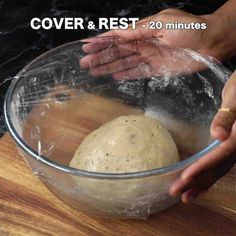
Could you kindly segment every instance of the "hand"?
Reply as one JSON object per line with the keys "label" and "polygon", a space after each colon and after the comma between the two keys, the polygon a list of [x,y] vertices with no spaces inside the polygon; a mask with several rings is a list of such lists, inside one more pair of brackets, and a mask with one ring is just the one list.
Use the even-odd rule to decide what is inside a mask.
{"label": "hand", "polygon": [[211,134],[213,138],[221,141],[220,145],[212,151],[190,166],[185,170],[183,172],[179,179],[176,180],[171,187],[169,193],[173,196],[181,195],[182,200],[185,204],[189,202],[196,197],[201,193],[207,191],[217,180],[228,172],[233,166],[236,162],[236,92],[236,70],[231,77],[227,82],[223,90],[222,95],[222,108],[230,108],[230,111],[219,110],[215,116],[211,125]]}
{"label": "hand", "polygon": [[[123,30],[113,30],[100,35],[101,36],[106,36],[119,37],[131,41],[136,40],[153,39],[153,38],[157,39],[161,42],[171,47],[180,47],[189,48],[193,49],[197,51],[199,50],[204,51],[206,47],[210,44],[211,39],[209,37],[209,30],[211,27],[211,19],[210,15],[200,16],[194,15],[184,11],[177,9],[167,9],[162,11],[157,14],[145,18],[137,22],[135,31],[131,29]],[[164,26],[166,22],[175,22],[192,23],[190,22],[199,23],[207,23],[208,25],[206,30],[166,30],[164,27],[160,30],[151,30],[147,27],[144,28],[141,26],[145,25],[148,26],[150,21],[162,21]]]}
{"label": "hand", "polygon": [[[127,30],[114,30],[105,33],[99,36],[103,36],[112,37],[116,39],[111,43],[101,39],[93,40],[89,43],[84,45],[83,49],[88,55],[80,60],[80,64],[82,68],[90,69],[90,73],[94,76],[99,76],[108,74],[112,74],[113,78],[118,80],[125,79],[143,78],[155,75],[162,75],[163,63],[173,73],[186,72],[186,69],[182,66],[187,63],[183,60],[174,61],[171,54],[165,48],[154,43],[157,38],[159,43],[163,43],[171,47],[181,47],[190,48],[204,54],[208,54],[211,47],[211,42],[208,30],[167,30],[163,29],[159,30],[152,30],[142,27],[143,23],[147,25],[151,21],[174,22],[206,22],[210,24],[210,16],[196,16],[180,10],[172,9],[167,9],[155,15],[146,18],[138,22],[136,30],[129,29]],[[190,68],[192,71],[199,69],[199,63],[196,63],[187,68],[189,72]]]}
{"label": "hand", "polygon": [[[109,74],[116,80],[138,79],[143,78],[149,78],[153,76],[169,76],[186,73],[192,73],[204,68],[204,66],[201,62],[195,61],[189,56],[183,54],[183,52],[177,49],[173,49],[165,46],[154,40],[144,41],[125,41],[115,40],[107,43],[107,39],[97,38],[90,43],[84,46],[83,50],[90,53],[81,59],[80,64],[82,68],[87,68],[92,76],[96,77]],[[174,56],[174,50],[177,56]],[[98,47],[100,51],[96,51]],[[107,48],[106,45],[110,45]]]}

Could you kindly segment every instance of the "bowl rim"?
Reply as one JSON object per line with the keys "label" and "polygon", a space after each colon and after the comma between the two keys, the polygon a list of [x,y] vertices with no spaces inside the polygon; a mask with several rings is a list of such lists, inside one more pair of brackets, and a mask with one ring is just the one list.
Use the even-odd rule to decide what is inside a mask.
{"label": "bowl rim", "polygon": [[[37,57],[28,64],[15,76],[8,89],[4,101],[4,116],[6,125],[9,132],[12,137],[17,144],[26,154],[45,165],[56,169],[73,175],[91,178],[100,179],[129,179],[147,177],[166,174],[179,171],[183,169],[189,165],[195,162],[209,152],[215,148],[220,144],[220,140],[215,140],[210,144],[206,147],[190,157],[168,166],[154,169],[136,172],[122,173],[112,173],[92,172],[84,170],[78,169],[72,167],[66,166],[55,161],[51,160],[44,156],[39,154],[37,151],[32,149],[20,136],[17,132],[11,119],[10,114],[10,107],[11,99],[17,84],[19,83],[21,76],[27,69],[27,68],[46,55],[75,44],[79,42],[84,42],[84,39],[63,44],[48,51],[44,53]],[[219,62],[211,57],[203,56],[196,52],[190,49],[176,48],[192,56],[196,56],[203,63],[207,64],[213,71],[217,69],[219,73],[220,71],[222,82],[225,83],[228,77],[231,72],[226,68]],[[112,37],[95,37],[95,39],[99,39],[117,40],[116,38]],[[166,45],[157,41],[158,44],[167,46]],[[90,39],[94,39],[94,38],[87,38]],[[216,65],[215,60],[217,63]]]}

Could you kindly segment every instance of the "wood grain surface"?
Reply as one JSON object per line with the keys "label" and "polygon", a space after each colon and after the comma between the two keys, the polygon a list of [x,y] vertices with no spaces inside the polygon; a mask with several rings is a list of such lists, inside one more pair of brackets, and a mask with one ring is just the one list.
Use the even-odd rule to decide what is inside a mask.
{"label": "wood grain surface", "polygon": [[[14,143],[7,133],[0,141],[0,156],[1,160],[0,177],[0,236],[18,236],[22,235],[27,236],[43,236],[54,235],[58,236],[91,235],[114,235],[141,236],[145,235],[166,236],[236,236],[236,222],[232,216],[228,215],[228,217],[224,216],[219,213],[213,212],[201,206],[193,204],[188,205],[178,204],[153,216],[148,221],[126,220],[117,220],[96,218],[91,215],[87,215],[71,208],[55,197],[36,177],[32,175],[30,168],[27,166],[18,153]],[[224,196],[228,196],[227,191]]]}

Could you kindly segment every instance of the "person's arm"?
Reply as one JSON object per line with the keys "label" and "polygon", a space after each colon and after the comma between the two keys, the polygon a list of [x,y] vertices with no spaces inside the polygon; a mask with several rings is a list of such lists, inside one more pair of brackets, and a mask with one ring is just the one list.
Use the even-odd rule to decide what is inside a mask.
{"label": "person's arm", "polygon": [[208,28],[209,38],[210,44],[206,51],[203,51],[204,54],[208,54],[212,55],[221,60],[230,58],[236,54],[236,0],[228,0],[222,7],[217,10],[212,14],[203,16],[207,19],[208,24]]}
{"label": "person's arm", "polygon": [[[157,38],[161,42],[171,47],[178,47],[189,48],[206,55],[210,55],[222,60],[229,58],[236,54],[236,0],[230,0],[215,12],[209,15],[195,15],[176,9],[167,9],[157,14],[141,20],[137,25],[137,30],[126,29],[128,30],[112,30],[101,35],[103,36],[113,36],[125,39],[131,41]],[[213,138],[221,141],[220,145],[196,162],[184,170],[181,176],[173,184],[170,189],[170,194],[174,196],[181,195],[183,202],[189,202],[199,194],[205,191],[210,187],[236,163],[236,71],[227,82],[222,95],[222,103],[221,108],[215,116],[211,126],[211,134]],[[133,77],[127,77],[127,72],[130,73],[129,66],[136,68],[131,62],[129,54],[126,58],[122,57],[121,66],[117,66],[116,61],[121,62],[119,61],[122,50],[115,53],[112,50],[112,57],[105,57],[110,59],[110,61],[104,61],[104,50],[100,47],[96,48],[96,42],[92,42],[84,45],[83,49],[88,55],[80,60],[80,66],[84,68],[90,68],[91,62],[96,62],[91,69],[92,71],[96,70],[96,75],[107,73],[115,75],[114,79],[124,79]],[[174,22],[206,22],[208,26],[206,30],[149,30],[141,26],[151,21]],[[154,64],[159,62],[158,53],[153,58],[154,68],[158,68]],[[106,52],[107,53],[115,48],[109,48]],[[117,76],[117,73],[123,74],[126,76]],[[151,52],[155,54],[155,50],[148,50]],[[168,61],[168,56],[165,60]]]}

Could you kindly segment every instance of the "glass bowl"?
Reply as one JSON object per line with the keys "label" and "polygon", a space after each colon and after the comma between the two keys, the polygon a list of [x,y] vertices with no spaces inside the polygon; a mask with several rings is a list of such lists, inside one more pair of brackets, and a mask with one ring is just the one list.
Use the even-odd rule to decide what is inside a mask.
{"label": "glass bowl", "polygon": [[[181,173],[186,167],[196,161],[218,145],[219,141],[211,139],[209,129],[210,124],[221,102],[221,92],[229,73],[224,67],[211,58],[201,56],[195,52],[188,49],[172,48],[165,45],[156,40],[128,41],[124,39],[107,37],[98,37],[65,44],[38,57],[17,74],[12,82],[5,99],[4,113],[7,126],[26,162],[31,166],[32,170],[54,194],[71,206],[79,210],[103,217],[120,218],[146,219],[152,214],[164,209],[175,203],[180,199],[168,196],[169,186]],[[168,129],[177,145],[181,161],[175,164],[161,168],[141,172],[123,173],[101,173],[89,172],[69,167],[69,163],[82,140],[91,132],[103,124],[119,116],[127,114],[144,114],[156,118]]]}

